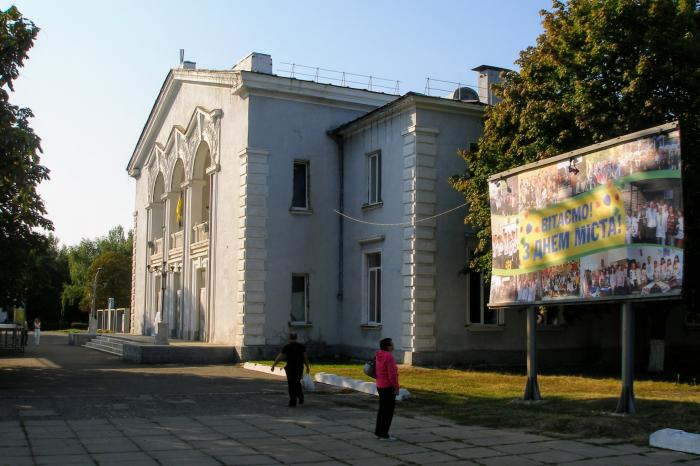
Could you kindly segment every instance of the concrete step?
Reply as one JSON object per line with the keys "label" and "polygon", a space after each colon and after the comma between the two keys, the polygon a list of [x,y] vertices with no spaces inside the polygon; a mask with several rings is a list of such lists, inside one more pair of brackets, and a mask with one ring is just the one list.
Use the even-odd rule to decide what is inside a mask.
{"label": "concrete step", "polygon": [[116,349],[121,349],[123,348],[123,344],[124,343],[107,340],[105,340],[95,339],[91,342],[102,346],[110,347]]}
{"label": "concrete step", "polygon": [[97,342],[93,340],[85,344],[84,347],[111,354],[119,356],[123,356],[123,345],[115,346],[107,345]]}
{"label": "concrete step", "polygon": [[92,341],[106,345],[117,345],[121,346],[124,345],[125,341],[123,340],[118,340],[115,338],[108,338],[98,337],[93,340]]}

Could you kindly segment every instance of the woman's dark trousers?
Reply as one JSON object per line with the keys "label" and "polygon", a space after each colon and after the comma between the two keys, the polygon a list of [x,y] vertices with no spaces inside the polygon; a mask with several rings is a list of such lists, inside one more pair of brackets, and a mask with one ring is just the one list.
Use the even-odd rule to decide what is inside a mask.
{"label": "woman's dark trousers", "polygon": [[304,404],[304,397],[301,384],[301,380],[303,373],[303,368],[291,368],[285,367],[285,370],[287,378],[289,396],[290,400],[289,402],[289,406],[297,406],[297,398],[300,404]]}
{"label": "woman's dark trousers", "polygon": [[389,437],[389,431],[393,417],[395,406],[395,391],[394,387],[390,387],[386,388],[378,388],[379,398],[379,407],[376,424],[375,435],[381,438],[385,438]]}

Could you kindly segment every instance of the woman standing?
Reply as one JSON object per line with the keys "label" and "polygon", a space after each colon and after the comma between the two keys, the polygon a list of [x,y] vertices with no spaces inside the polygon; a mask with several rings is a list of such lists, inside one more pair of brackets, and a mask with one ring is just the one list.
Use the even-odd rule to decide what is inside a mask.
{"label": "woman standing", "polygon": [[41,323],[40,318],[36,317],[33,324],[34,328],[34,342],[37,347],[40,343],[41,329]]}
{"label": "woman standing", "polygon": [[378,439],[388,441],[394,441],[397,439],[389,435],[389,431],[393,417],[395,406],[395,399],[399,394],[399,388],[398,371],[396,363],[392,354],[394,348],[392,340],[388,338],[380,340],[380,350],[376,352],[375,358],[376,360],[376,384],[379,396],[379,407],[376,424],[375,434]]}

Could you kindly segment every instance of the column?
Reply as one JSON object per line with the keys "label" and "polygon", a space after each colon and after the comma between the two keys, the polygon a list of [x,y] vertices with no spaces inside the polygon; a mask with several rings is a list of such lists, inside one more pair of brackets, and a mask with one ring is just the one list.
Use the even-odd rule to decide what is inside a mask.
{"label": "column", "polygon": [[237,344],[243,347],[247,346],[264,345],[266,260],[267,255],[266,244],[266,232],[268,185],[268,151],[250,148],[246,148],[239,153],[240,161],[239,220],[238,287],[237,299],[239,312],[236,320],[237,326],[236,338]]}
{"label": "column", "polygon": [[432,351],[436,350],[435,327],[436,274],[436,220],[432,220],[414,223],[418,220],[435,214],[436,206],[436,170],[435,166],[437,154],[436,141],[438,130],[416,126],[411,126],[402,133],[404,140],[403,156],[404,160],[404,190],[403,195],[404,221],[414,224],[404,228],[403,255],[403,264],[402,271],[404,286],[402,293],[403,303],[403,324],[402,349],[406,352],[404,362],[408,364],[412,363],[412,353],[424,351]]}

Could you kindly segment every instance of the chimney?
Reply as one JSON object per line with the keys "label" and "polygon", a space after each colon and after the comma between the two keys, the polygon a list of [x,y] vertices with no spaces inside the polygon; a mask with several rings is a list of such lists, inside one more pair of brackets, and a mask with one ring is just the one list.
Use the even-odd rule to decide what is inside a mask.
{"label": "chimney", "polygon": [[196,69],[196,62],[185,60],[184,59],[184,49],[180,49],[179,52],[180,57],[180,61],[179,68],[182,69],[192,70]]}
{"label": "chimney", "polygon": [[247,71],[268,74],[272,74],[272,60],[271,55],[254,52],[238,62],[233,68],[233,70],[240,71]]}
{"label": "chimney", "polygon": [[478,80],[478,85],[479,101],[488,105],[494,105],[501,100],[494,95],[493,88],[494,84],[500,83],[501,79],[501,73],[510,71],[512,70],[488,65],[482,65],[472,69],[479,73]]}

